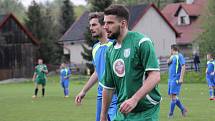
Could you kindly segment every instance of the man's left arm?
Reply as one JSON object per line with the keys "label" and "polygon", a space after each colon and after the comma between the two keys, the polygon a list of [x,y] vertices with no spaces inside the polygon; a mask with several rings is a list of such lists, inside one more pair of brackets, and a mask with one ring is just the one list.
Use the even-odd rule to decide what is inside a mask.
{"label": "man's left arm", "polygon": [[181,68],[181,73],[179,81],[179,83],[183,83],[184,79],[185,72],[186,68],[185,61],[184,57],[181,55],[180,54],[179,59],[181,66],[180,64]]}
{"label": "man's left arm", "polygon": [[186,67],[185,65],[182,65],[181,75],[180,76],[179,83],[183,83],[184,79],[184,78]]}
{"label": "man's left arm", "polygon": [[120,113],[121,112],[126,114],[130,112],[136,107],[137,103],[151,91],[160,81],[160,72],[158,71],[149,71],[148,73],[148,77],[144,82],[140,89],[129,99],[125,101],[121,104],[119,111],[120,109]]}

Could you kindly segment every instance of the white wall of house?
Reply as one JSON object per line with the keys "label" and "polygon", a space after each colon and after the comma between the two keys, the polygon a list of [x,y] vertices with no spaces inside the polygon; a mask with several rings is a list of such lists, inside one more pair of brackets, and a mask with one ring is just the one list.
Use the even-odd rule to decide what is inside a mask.
{"label": "white wall of house", "polygon": [[175,33],[164,20],[155,9],[151,7],[145,14],[138,23],[137,23],[133,29],[133,31],[137,31],[142,33],[146,35],[152,39],[154,43],[156,54],[158,57],[161,56],[166,56],[170,54],[171,46],[171,45],[176,43],[176,35]]}
{"label": "white wall of house", "polygon": [[[178,16],[178,25],[189,25],[190,23],[190,21],[189,16],[183,8],[181,9],[180,10]],[[183,21],[186,23],[182,23],[182,18],[185,19]]]}
{"label": "white wall of house", "polygon": [[193,4],[194,2],[194,0],[186,0],[186,3],[189,4]]}
{"label": "white wall of house", "polygon": [[64,43],[64,54],[70,54],[70,62],[77,64],[81,64],[85,62],[83,59],[81,55],[81,53],[83,50],[81,44],[82,43],[76,43],[72,44],[68,43]]}

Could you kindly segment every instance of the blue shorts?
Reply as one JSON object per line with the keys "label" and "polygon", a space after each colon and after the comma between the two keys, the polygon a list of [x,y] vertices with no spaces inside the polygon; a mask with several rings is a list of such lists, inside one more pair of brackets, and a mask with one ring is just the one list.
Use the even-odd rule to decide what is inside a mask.
{"label": "blue shorts", "polygon": [[[112,98],[112,101],[109,108],[108,113],[108,121],[113,121],[114,118],[117,111],[117,96],[115,93]],[[96,112],[96,121],[100,121],[100,117],[102,106],[102,95],[100,94],[101,92],[101,88],[99,85],[98,90],[97,102],[97,106],[96,109],[97,107]]]}
{"label": "blue shorts", "polygon": [[210,87],[215,86],[215,80],[212,75],[210,78],[210,76],[206,76],[206,79],[208,83],[209,88]]}
{"label": "blue shorts", "polygon": [[61,86],[64,88],[68,88],[69,86],[69,80],[64,80],[62,81],[61,82]]}
{"label": "blue shorts", "polygon": [[168,95],[170,95],[174,94],[179,95],[181,87],[181,83],[180,85],[176,80],[169,80],[168,83]]}

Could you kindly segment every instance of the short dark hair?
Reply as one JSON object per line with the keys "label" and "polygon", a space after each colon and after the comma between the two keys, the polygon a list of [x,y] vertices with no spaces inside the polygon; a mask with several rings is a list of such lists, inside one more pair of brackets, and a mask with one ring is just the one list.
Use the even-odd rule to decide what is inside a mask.
{"label": "short dark hair", "polygon": [[206,54],[211,56],[210,57],[214,59],[214,54],[210,52],[209,52]]}
{"label": "short dark hair", "polygon": [[179,49],[177,45],[176,44],[172,44],[174,45],[171,45],[171,49],[173,49],[175,51],[179,51]]}
{"label": "short dark hair", "polygon": [[128,8],[127,8],[123,5],[117,4],[113,4],[109,6],[109,7],[105,9],[104,14],[105,15],[115,15],[120,18],[122,18],[128,21],[129,21],[129,12]]}
{"label": "short dark hair", "polygon": [[91,12],[89,15],[89,21],[92,19],[97,18],[100,24],[103,25],[104,25],[104,13],[102,12]]}
{"label": "short dark hair", "polygon": [[43,62],[43,59],[41,58],[36,59],[38,60],[42,60]]}

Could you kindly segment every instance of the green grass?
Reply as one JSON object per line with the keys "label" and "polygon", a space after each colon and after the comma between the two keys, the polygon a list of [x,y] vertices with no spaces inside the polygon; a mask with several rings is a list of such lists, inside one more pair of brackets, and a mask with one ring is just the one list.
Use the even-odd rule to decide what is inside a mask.
{"label": "green grass", "polygon": [[[200,70],[202,71],[201,72],[187,71],[185,74],[184,79],[184,83],[193,83],[191,84],[196,83],[206,83],[205,74],[205,68]],[[168,73],[166,72],[167,73],[162,73],[161,76],[161,83],[167,83],[168,81]]]}
{"label": "green grass", "polygon": [[[90,90],[86,97],[82,106],[76,106],[74,103],[74,99],[75,95],[79,92],[85,82],[83,81],[74,81],[71,83],[70,90],[71,95],[70,98],[66,99],[63,98],[63,92],[58,82],[56,77],[51,77],[49,82],[47,84],[47,96],[43,98],[33,99],[31,97],[33,93],[34,87],[33,83],[27,82],[28,83],[0,84],[0,121],[95,121],[96,91],[96,86],[94,86],[92,90]],[[184,84],[182,90],[180,98],[184,104],[188,109],[188,116],[184,118],[182,117],[180,112],[176,107],[174,118],[170,120],[171,121],[213,121],[215,118],[214,112],[215,110],[215,101],[208,101],[208,90],[206,82],[200,84],[196,83],[194,84]],[[169,121],[167,117],[169,109],[169,98],[167,94],[167,84],[163,83],[159,85],[163,100],[161,104],[160,117],[160,121]]]}

